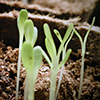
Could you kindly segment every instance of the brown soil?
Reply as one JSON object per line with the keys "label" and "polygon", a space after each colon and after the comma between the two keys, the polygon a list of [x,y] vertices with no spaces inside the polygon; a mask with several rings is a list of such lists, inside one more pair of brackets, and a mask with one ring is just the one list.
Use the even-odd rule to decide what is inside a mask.
{"label": "brown soil", "polygon": [[[9,45],[6,49],[5,45],[0,42],[0,85],[0,100],[15,100],[16,86],[16,80],[17,68],[18,52],[18,48],[12,49]],[[70,58],[66,63],[64,69],[62,80],[59,93],[58,94],[57,100],[77,100],[77,98],[79,87],[80,76],[81,58],[80,51],[79,49],[77,54],[73,52]],[[82,95],[80,100],[100,100],[100,67],[99,67],[91,56],[89,56],[89,52],[88,51],[86,56],[85,63],[85,67],[84,78]],[[35,93],[35,100],[48,100],[49,95],[50,75],[50,70],[49,66],[45,60],[42,63],[40,70],[39,68],[39,73],[37,78],[35,88],[34,87]],[[20,73],[21,71],[20,79],[19,98],[19,100],[23,100],[24,87],[25,83],[25,75],[26,77],[25,69],[21,63],[21,68]],[[59,70],[57,78],[57,82],[58,84],[60,70]],[[74,60],[73,58],[74,56]]]}
{"label": "brown soil", "polygon": [[[42,15],[46,15],[53,16],[55,18],[63,19],[67,19],[79,16],[83,19],[80,21],[88,21],[91,16],[92,12],[93,14],[93,9],[94,9],[98,0],[80,0],[82,1],[78,0],[48,0],[50,1],[44,0],[28,0],[30,1],[29,4],[30,5],[26,5],[21,2],[16,2],[16,0],[12,1],[14,0],[2,0],[0,1],[0,5],[1,7],[0,12],[4,12],[6,10],[8,13],[10,9],[10,11],[13,9],[19,10],[23,8],[27,9],[29,12],[37,14],[37,13]],[[20,1],[22,0],[18,0]]]}
{"label": "brown soil", "polygon": [[56,11],[64,15],[64,14],[68,14],[66,16],[66,18],[71,17],[79,16],[79,14],[82,18],[83,20],[83,17],[86,22],[90,16],[91,12],[92,14],[92,9],[94,8],[97,1],[98,0],[80,0],[82,1],[78,0],[49,0],[51,1],[43,0],[35,0],[31,3],[37,4],[41,5],[40,6],[49,8],[54,10],[55,11]]}
{"label": "brown soil", "polygon": [[[59,42],[56,37],[53,33],[53,29],[56,29],[60,31],[62,37],[63,37],[69,23],[73,23],[75,28],[79,32],[82,37],[82,39],[90,26],[87,22],[88,21],[92,22],[91,21],[91,17],[93,13],[96,9],[94,10],[95,6],[100,4],[100,0],[48,0],[29,0],[31,4],[27,5],[26,5],[21,2],[17,2],[13,0],[0,0],[0,53],[0,100],[15,100],[16,88],[17,69],[18,51],[19,53],[18,44],[18,35],[17,22],[16,20],[21,9],[27,9],[29,13],[28,12],[29,19],[32,19],[36,27],[38,28],[39,32],[39,36],[36,45],[40,45],[44,49],[45,49],[44,42],[44,38],[45,38],[43,30],[43,25],[45,22],[49,24],[54,39],[57,47],[58,49],[59,43]],[[87,50],[85,60],[84,83],[83,81],[82,95],[80,99],[81,100],[100,100],[100,27],[96,26],[93,26],[89,35],[87,43]],[[70,58],[66,63],[64,69],[62,80],[59,93],[58,94],[57,100],[77,100],[78,96],[80,78],[81,56],[80,47],[80,43],[77,37],[74,35],[70,43],[69,42],[69,46],[73,51]],[[34,90],[35,90],[35,100],[48,100],[50,87],[50,72],[51,70],[48,64],[44,59],[39,70],[39,72]],[[25,79],[26,75],[25,70],[22,63],[21,64],[21,69],[19,93],[19,100],[23,100],[24,91]],[[57,84],[59,79],[60,70],[59,70],[57,78]],[[99,19],[100,21],[100,16]],[[4,45],[3,43],[4,40]]]}

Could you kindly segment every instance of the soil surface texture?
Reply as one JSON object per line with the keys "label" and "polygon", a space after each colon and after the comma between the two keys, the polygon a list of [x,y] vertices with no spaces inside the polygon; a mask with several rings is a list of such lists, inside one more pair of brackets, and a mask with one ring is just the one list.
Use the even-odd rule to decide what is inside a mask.
{"label": "soil surface texture", "polygon": [[[13,49],[13,48],[9,46],[7,48],[1,41],[0,44],[0,85],[0,100],[15,100],[16,88],[16,84],[17,66],[18,55],[19,49],[17,48]],[[79,87],[80,75],[81,59],[81,55],[80,48],[77,53],[72,52],[72,54],[70,58],[66,63],[64,68],[63,75],[61,83],[60,88],[58,95],[57,100],[77,100],[77,98]],[[86,53],[85,64],[85,68],[83,85],[82,90],[82,95],[80,99],[81,100],[100,100],[100,67],[99,67],[91,56],[89,56],[89,52]],[[48,100],[49,96],[50,84],[50,72],[51,70],[48,64],[44,59],[39,70],[38,76],[36,82],[35,89],[34,87],[35,93],[35,100]],[[20,79],[19,96],[19,100],[23,100],[24,89],[26,73],[25,74],[25,69],[23,66],[23,64],[21,64],[21,68],[20,73],[21,71]],[[57,76],[57,84],[58,82],[60,73],[60,69]]]}

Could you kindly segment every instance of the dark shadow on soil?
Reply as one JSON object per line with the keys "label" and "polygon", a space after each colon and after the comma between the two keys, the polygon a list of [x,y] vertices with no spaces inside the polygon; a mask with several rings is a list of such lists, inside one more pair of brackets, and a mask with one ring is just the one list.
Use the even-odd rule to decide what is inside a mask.
{"label": "dark shadow on soil", "polygon": [[93,17],[97,17],[96,18],[94,25],[96,26],[100,26],[100,0],[97,2],[97,4],[94,10],[93,11],[92,15],[91,15],[89,20],[88,23],[91,24]]}

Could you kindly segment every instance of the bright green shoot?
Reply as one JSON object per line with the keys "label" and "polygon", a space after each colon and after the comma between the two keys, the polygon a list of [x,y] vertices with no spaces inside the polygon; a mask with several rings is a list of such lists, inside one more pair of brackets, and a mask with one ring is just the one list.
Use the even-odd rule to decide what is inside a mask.
{"label": "bright green shoot", "polygon": [[[63,49],[62,56],[62,60],[64,60],[67,48],[68,44],[72,38],[72,37],[74,33],[74,31],[73,31],[65,44],[65,45]],[[60,76],[57,88],[56,94],[56,98],[57,98],[57,94],[58,94],[61,82],[63,72],[64,64],[63,64],[61,68]],[[59,32],[55,29],[54,32],[58,38],[61,43],[62,43],[63,40]]]}
{"label": "bright green shoot", "polygon": [[78,37],[81,43],[82,55],[82,61],[81,66],[80,79],[80,84],[79,89],[78,100],[81,96],[82,90],[83,81],[84,71],[84,61],[86,49],[86,44],[87,38],[92,27],[95,21],[95,17],[94,16],[91,26],[87,32],[85,36],[84,40],[83,42],[82,38],[78,32],[74,29],[75,33]]}
{"label": "bright green shoot", "polygon": [[[36,46],[38,47],[33,48],[31,44],[32,43],[30,43],[26,41],[23,43],[22,50],[22,61],[24,66],[26,70],[27,80],[26,82],[28,82],[27,86],[28,84],[28,90],[26,90],[26,92],[29,91],[28,94],[28,100],[34,100],[34,89],[36,80],[38,73],[38,71],[41,65],[42,61],[42,53],[40,49],[40,47]],[[24,97],[25,97],[24,100],[26,99],[27,100],[27,95],[26,97],[27,93]]]}
{"label": "bright green shoot", "polygon": [[45,52],[41,49],[43,55],[49,64],[51,68],[50,84],[50,89],[49,100],[56,100],[56,94],[55,96],[56,90],[55,92],[56,86],[56,79],[57,73],[60,68],[68,59],[70,55],[72,50],[70,49],[67,50],[67,52],[65,52],[65,55],[63,60],[59,63],[60,59],[60,56],[63,50],[65,43],[69,37],[71,32],[72,32],[73,28],[73,24],[70,24],[68,30],[67,30],[63,39],[64,40],[61,39],[62,42],[61,43],[59,47],[58,52],[57,52],[55,44],[53,38],[51,34],[50,28],[49,28],[48,24],[45,23],[43,27],[44,29],[45,37],[46,35],[45,41],[45,45],[47,50],[50,57],[50,58],[47,56]]}
{"label": "bright green shoot", "polygon": [[19,90],[18,91],[19,87],[19,81],[20,73],[20,69],[21,55],[21,49],[24,35],[24,22],[28,19],[28,15],[27,10],[21,10],[17,19],[17,24],[19,32],[19,50],[18,63],[17,77],[16,90],[16,100],[18,100],[18,92]]}
{"label": "bright green shoot", "polygon": [[[24,66],[26,70],[26,80],[25,87],[24,96],[24,100],[27,100],[27,96],[28,98],[28,100],[35,100],[34,99],[34,91],[35,83],[38,73],[38,71],[42,62],[42,53],[39,46],[35,47],[34,46],[37,39],[37,28],[35,27],[34,26],[33,22],[30,20],[26,20],[24,24],[25,40],[25,41],[22,46],[22,61]],[[28,91],[29,89],[29,93]]]}
{"label": "bright green shoot", "polygon": [[[25,87],[27,87],[27,92],[25,89],[24,92],[24,100],[27,100],[27,96],[28,98],[28,100],[34,100],[33,99],[34,95],[33,97],[34,93],[33,95],[33,91],[34,87],[33,89],[34,86],[33,81],[34,83],[33,79],[32,75],[33,77],[33,71],[32,73],[33,69],[33,59],[34,61],[33,54],[33,48],[31,44],[32,43],[24,42],[22,46],[22,55],[21,55],[22,57],[22,61],[26,71],[26,76],[27,78],[25,83]],[[29,88],[29,92],[28,91]],[[29,95],[27,94],[29,93]]]}
{"label": "bright green shoot", "polygon": [[37,28],[33,26],[35,25],[33,24],[32,20],[26,20],[24,25],[25,39],[26,41],[31,43],[31,44],[33,47],[37,39],[37,34],[38,36],[37,32]]}

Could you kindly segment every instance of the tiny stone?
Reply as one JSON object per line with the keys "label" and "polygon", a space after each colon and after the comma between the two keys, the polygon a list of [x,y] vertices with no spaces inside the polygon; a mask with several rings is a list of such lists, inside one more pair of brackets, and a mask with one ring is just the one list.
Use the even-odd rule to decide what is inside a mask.
{"label": "tiny stone", "polygon": [[7,94],[8,93],[2,92],[3,97],[6,98],[8,97]]}

